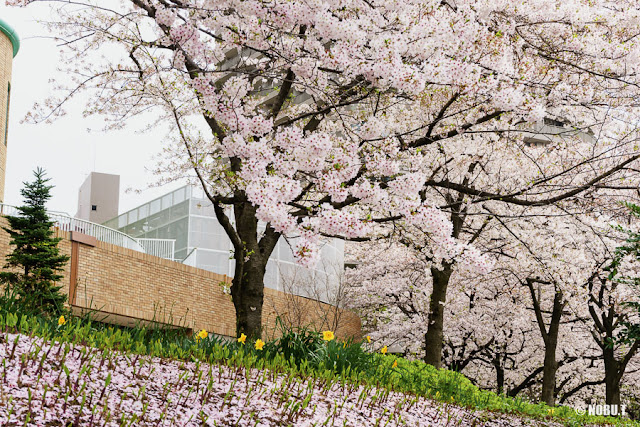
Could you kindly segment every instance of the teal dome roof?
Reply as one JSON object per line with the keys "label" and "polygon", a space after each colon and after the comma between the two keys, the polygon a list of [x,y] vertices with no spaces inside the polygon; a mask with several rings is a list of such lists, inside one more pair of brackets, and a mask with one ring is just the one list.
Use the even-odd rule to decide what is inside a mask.
{"label": "teal dome roof", "polygon": [[13,46],[13,56],[15,57],[19,50],[20,45],[20,41],[18,36],[14,29],[4,21],[5,20],[0,19],[0,29],[10,40]]}

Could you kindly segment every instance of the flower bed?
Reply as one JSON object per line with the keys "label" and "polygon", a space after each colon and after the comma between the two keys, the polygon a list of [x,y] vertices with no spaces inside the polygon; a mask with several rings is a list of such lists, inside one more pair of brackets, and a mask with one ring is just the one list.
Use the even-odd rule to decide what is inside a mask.
{"label": "flower bed", "polygon": [[320,332],[303,329],[283,330],[280,339],[264,342],[241,335],[236,341],[223,341],[202,331],[190,337],[179,331],[137,327],[132,329],[113,327],[85,318],[54,319],[12,312],[13,305],[0,310],[0,425],[230,425],[334,425],[448,425],[560,425],[577,426],[598,424],[639,425],[632,421],[614,417],[595,417],[576,414],[571,407],[549,407],[479,389],[461,374],[386,354],[386,345],[367,339],[362,343],[336,341],[330,331]]}
{"label": "flower bed", "polygon": [[73,425],[180,425],[184,426],[219,425],[294,425],[298,426],[325,425],[410,425],[520,425],[518,419],[494,416],[490,422],[481,418],[487,416],[460,407],[374,387],[329,381],[319,378],[303,379],[297,376],[273,372],[267,369],[249,369],[204,363],[169,360],[156,357],[127,354],[115,350],[94,348],[65,342],[52,344],[42,339],[20,334],[4,333],[0,335],[0,357],[3,361],[0,384],[0,424]]}

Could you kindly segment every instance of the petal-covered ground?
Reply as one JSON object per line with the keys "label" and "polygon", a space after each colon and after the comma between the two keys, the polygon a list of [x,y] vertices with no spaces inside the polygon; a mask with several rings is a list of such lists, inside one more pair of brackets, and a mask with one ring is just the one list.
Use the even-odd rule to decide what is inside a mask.
{"label": "petal-covered ground", "polygon": [[65,343],[50,343],[23,335],[1,333],[0,341],[0,425],[33,425],[42,426],[77,425],[226,426],[230,425],[269,426],[275,425],[311,426],[315,425],[358,426],[378,425],[439,426],[489,425],[494,426],[539,425],[543,423],[500,415],[476,412],[456,406],[381,389],[293,377],[266,370],[254,370],[201,363],[183,362],[121,353]]}

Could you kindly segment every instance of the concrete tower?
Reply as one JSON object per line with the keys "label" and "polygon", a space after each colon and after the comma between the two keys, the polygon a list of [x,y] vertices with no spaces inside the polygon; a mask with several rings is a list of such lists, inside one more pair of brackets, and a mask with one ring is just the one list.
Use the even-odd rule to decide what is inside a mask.
{"label": "concrete tower", "polygon": [[87,220],[100,224],[118,215],[119,205],[119,187],[120,179],[119,175],[91,172],[82,185],[79,190],[78,197],[78,209],[76,214],[76,218]]}
{"label": "concrete tower", "polygon": [[4,201],[5,175],[6,170],[7,144],[10,99],[11,91],[11,85],[12,65],[13,59],[18,52],[20,44],[17,34],[7,23],[0,19],[0,203]]}

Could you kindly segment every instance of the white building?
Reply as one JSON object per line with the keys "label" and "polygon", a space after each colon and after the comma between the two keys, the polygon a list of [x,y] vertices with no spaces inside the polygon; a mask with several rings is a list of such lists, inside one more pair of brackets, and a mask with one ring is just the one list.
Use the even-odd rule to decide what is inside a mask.
{"label": "white building", "polygon": [[96,223],[102,223],[118,215],[119,205],[119,187],[120,179],[119,175],[91,172],[80,188],[78,194],[78,208],[75,217],[84,220],[90,221]]}
{"label": "white building", "polygon": [[[233,258],[233,247],[223,228],[216,219],[212,204],[197,187],[185,186],[104,222],[105,226],[118,230],[137,239],[175,239],[175,260],[200,268],[233,277],[235,262]],[[289,242],[283,236],[276,246],[267,266],[265,278],[265,286],[275,289],[332,303],[336,300],[344,267],[344,241],[337,239],[328,239],[322,247],[320,260],[314,269],[307,269],[299,266],[295,263]]]}

